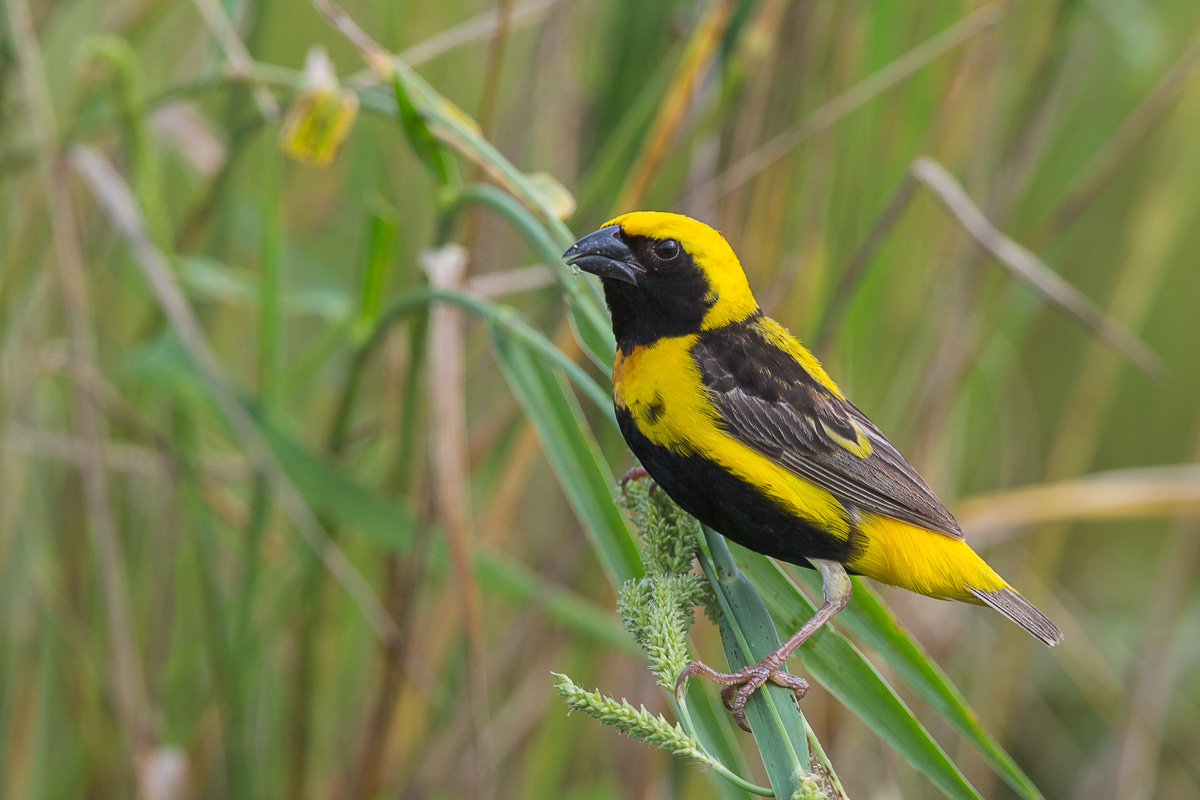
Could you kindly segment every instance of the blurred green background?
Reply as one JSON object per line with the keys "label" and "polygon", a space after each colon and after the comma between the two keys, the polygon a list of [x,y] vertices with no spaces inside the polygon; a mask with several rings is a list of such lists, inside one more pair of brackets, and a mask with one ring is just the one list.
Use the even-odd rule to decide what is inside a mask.
{"label": "blurred green background", "polygon": [[[5,797],[580,798],[717,797],[712,779],[578,716],[568,717],[552,689],[551,669],[661,711],[668,705],[616,624],[614,591],[547,454],[495,362],[496,328],[437,306],[384,327],[380,311],[424,285],[432,246],[461,244],[465,274],[437,277],[521,313],[603,384],[605,376],[575,345],[554,271],[508,222],[481,207],[447,218],[446,195],[411,146],[361,53],[305,0],[5,0],[0,42],[0,791]],[[912,460],[962,521],[975,548],[1063,627],[1067,640],[1052,652],[987,611],[884,591],[892,607],[1048,798],[1200,797],[1200,369],[1200,79],[1200,6],[1191,0],[665,3],[585,0],[350,1],[344,9],[373,38],[479,123],[484,136],[522,172],[551,174],[576,201],[567,222],[578,235],[633,207],[683,211],[718,226],[738,251],[764,308],[816,348],[831,374]],[[1007,273],[924,186],[897,196],[919,156],[941,162],[991,221],[1152,347],[1164,365],[1152,378]],[[938,792],[818,687],[803,708],[854,798],[934,797]],[[358,89],[359,112],[328,166],[304,163],[283,128],[351,108]],[[975,753],[904,689],[899,689],[984,797],[1012,796]],[[146,281],[146,248],[167,255],[156,275],[174,276],[201,327],[179,336],[176,313]],[[632,459],[602,413],[581,399],[608,465],[619,476]],[[305,54],[324,47],[346,93],[305,84]],[[188,354],[206,339],[226,397]],[[142,244],[115,212],[122,190],[132,194]],[[716,630],[703,619],[693,631],[700,654],[718,653]],[[503,178],[446,151],[464,180]],[[545,199],[570,212],[553,179],[536,179]]]}

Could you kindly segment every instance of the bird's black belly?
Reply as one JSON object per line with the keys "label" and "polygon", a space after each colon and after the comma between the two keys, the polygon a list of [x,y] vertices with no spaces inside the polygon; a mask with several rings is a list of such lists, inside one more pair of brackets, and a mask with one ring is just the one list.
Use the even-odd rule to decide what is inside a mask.
{"label": "bird's black belly", "polygon": [[732,540],[752,550],[781,560],[806,566],[808,558],[844,561],[849,555],[850,545],[847,540],[835,536],[791,514],[755,487],[701,455],[682,456],[650,441],[638,429],[628,411],[617,407],[617,419],[626,442],[655,482],[683,509],[703,523]]}

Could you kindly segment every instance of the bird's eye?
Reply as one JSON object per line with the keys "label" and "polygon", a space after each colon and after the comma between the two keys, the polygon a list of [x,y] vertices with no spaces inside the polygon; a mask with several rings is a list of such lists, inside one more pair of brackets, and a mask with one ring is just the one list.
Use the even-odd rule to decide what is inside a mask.
{"label": "bird's eye", "polygon": [[669,238],[658,242],[655,246],[655,254],[661,259],[665,261],[673,260],[680,253],[681,249],[679,242],[674,239]]}

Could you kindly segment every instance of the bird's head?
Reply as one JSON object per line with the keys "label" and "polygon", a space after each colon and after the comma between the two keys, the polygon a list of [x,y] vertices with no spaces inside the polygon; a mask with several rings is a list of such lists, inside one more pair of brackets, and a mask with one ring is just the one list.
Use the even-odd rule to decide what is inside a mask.
{"label": "bird's head", "polygon": [[682,335],[723,326],[749,317],[759,310],[737,257],[722,235],[707,225],[683,215],[660,212],[632,212],[616,218],[594,232],[582,238],[563,254],[568,264],[601,277],[617,340],[624,345],[644,344],[665,336]]}

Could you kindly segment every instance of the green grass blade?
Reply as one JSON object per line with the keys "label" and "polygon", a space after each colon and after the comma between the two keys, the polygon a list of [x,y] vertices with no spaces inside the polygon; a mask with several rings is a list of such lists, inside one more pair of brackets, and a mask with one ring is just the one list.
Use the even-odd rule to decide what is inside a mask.
{"label": "green grass blade", "polygon": [[[715,696],[707,692],[696,692],[689,695],[688,704],[696,735],[707,751],[715,756],[732,771],[740,775],[748,774],[742,753],[737,742],[738,735],[742,733],[732,721],[731,717]],[[712,785],[724,800],[742,800],[750,795],[713,772]]]}
{"label": "green grass blade", "polygon": [[[408,507],[390,501],[345,476],[343,472],[311,452],[296,440],[268,423],[260,423],[264,435],[277,457],[285,465],[292,480],[316,513],[335,521],[349,532],[355,532],[390,550],[407,553],[416,531],[416,518]],[[517,601],[532,603],[550,618],[562,623],[569,629],[632,653],[641,653],[610,610],[602,608],[565,589],[550,587],[526,566],[506,556],[481,547],[474,555],[474,567],[482,584]],[[441,537],[436,537],[430,556],[431,564],[445,566],[448,557]]]}
{"label": "green grass blade", "polygon": [[[766,606],[746,577],[737,567],[723,537],[705,526],[700,562],[716,595],[715,608],[724,649],[731,668],[736,669],[758,661],[779,647],[780,640]],[[784,688],[768,684],[751,696],[746,708],[747,718],[758,746],[772,787],[777,797],[790,798],[799,785],[798,771],[808,772],[809,756],[804,723],[791,692]]]}
{"label": "green grass blade", "polygon": [[496,304],[469,292],[425,287],[410,291],[394,299],[385,309],[364,347],[366,351],[377,345],[388,326],[424,309],[430,302],[437,301],[453,303],[487,321],[503,338],[514,338],[559,368],[574,383],[605,417],[615,424],[615,416],[609,391],[603,387],[580,365],[574,362],[539,331],[531,325],[513,308]]}
{"label": "green grass blade", "polygon": [[433,137],[424,119],[412,101],[407,87],[398,74],[393,76],[393,87],[398,120],[411,148],[440,186],[446,186],[455,182],[456,178],[452,160],[445,153],[441,144]]}
{"label": "green grass blade", "polygon": [[[455,182],[449,166],[454,163],[444,158],[443,145],[451,147],[485,169],[506,191],[494,193],[507,201],[514,199],[541,218],[532,227],[520,222],[517,227],[526,235],[536,234],[531,242],[551,267],[561,274],[567,270],[559,257],[575,238],[532,179],[509,161],[485,138],[471,118],[444,97],[400,59],[394,59],[393,90],[390,98],[364,91],[362,98],[364,104],[385,111],[391,111],[390,102],[395,104],[394,110],[414,149],[442,186]],[[588,280],[575,283],[565,281],[563,285],[572,313],[572,323],[583,347],[598,364],[608,367],[616,349],[607,325],[598,286]]]}
{"label": "green grass blade", "polygon": [[[532,179],[509,161],[482,134],[473,120],[446,99],[400,59],[395,59],[393,63],[397,88],[396,97],[405,96],[424,121],[428,119],[431,134],[486,170],[493,179],[514,198],[538,216],[553,250],[552,267],[562,264],[557,257],[576,239],[569,229],[556,215],[556,211]],[[585,316],[589,320],[604,314],[598,284],[584,281],[578,294],[569,288],[573,301],[587,308]],[[585,348],[604,365],[610,363],[615,347],[609,334],[604,345],[598,341],[580,340]],[[580,333],[603,335],[586,326]],[[369,101],[364,92],[364,104]]]}
{"label": "green grass blade", "polygon": [[345,475],[342,471],[315,455],[299,442],[267,420],[259,419],[259,427],[270,448],[284,467],[290,479],[316,513],[336,519],[340,523],[365,535],[383,546],[400,551],[408,551],[417,527],[415,517],[407,508],[387,502]]}
{"label": "green grass blade", "polygon": [[283,245],[285,235],[280,198],[280,184],[282,180],[282,156],[273,142],[268,142],[271,146],[263,156],[263,191],[261,200],[262,226],[258,331],[259,399],[268,408],[274,408],[281,398],[286,361],[282,306],[285,260]]}
{"label": "green grass blade", "polygon": [[622,513],[613,501],[612,492],[615,480],[575,399],[558,373],[537,357],[521,342],[494,328],[491,337],[496,358],[509,385],[537,434],[543,450],[572,508],[583,527],[613,586],[618,587],[628,580],[642,575],[643,571],[636,545]]}
{"label": "green grass blade", "polygon": [[[827,625],[814,634],[798,653],[812,677],[825,688],[914,767],[954,800],[980,800],[980,796],[883,677],[856,647],[832,627]],[[767,606],[781,628],[795,630],[816,611],[815,607],[787,576],[766,557],[739,547],[736,552],[738,562],[760,592]]]}
{"label": "green grass blade", "polygon": [[569,318],[577,338],[593,361],[603,369],[610,369],[615,352],[615,342],[607,314],[589,290],[588,280],[577,275],[560,257],[563,251],[558,241],[532,213],[512,196],[491,185],[474,184],[465,188],[460,195],[460,203],[480,203],[504,216],[526,240],[544,264],[552,270],[558,279],[568,310]]}
{"label": "green grass blade", "polygon": [[368,248],[361,275],[358,306],[354,332],[356,341],[364,340],[368,335],[380,311],[389,267],[392,261],[396,247],[398,228],[394,212],[374,209],[370,215],[368,235]]}

